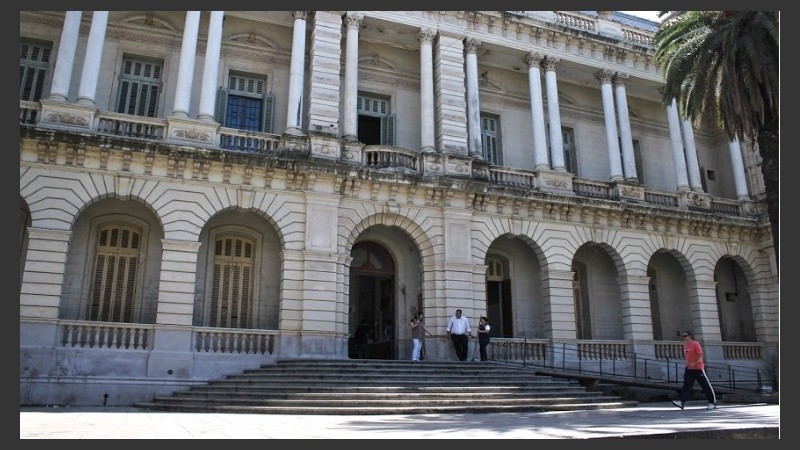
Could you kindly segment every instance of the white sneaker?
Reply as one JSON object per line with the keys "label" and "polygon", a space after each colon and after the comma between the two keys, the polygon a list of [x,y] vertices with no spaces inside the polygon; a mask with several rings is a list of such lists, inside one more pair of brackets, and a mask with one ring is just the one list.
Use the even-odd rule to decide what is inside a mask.
{"label": "white sneaker", "polygon": [[706,408],[707,410],[711,410],[716,409],[716,405],[713,403],[709,403]]}
{"label": "white sneaker", "polygon": [[684,407],[683,403],[679,400],[675,399],[677,400],[672,400],[672,404],[681,409],[682,411],[684,408]]}

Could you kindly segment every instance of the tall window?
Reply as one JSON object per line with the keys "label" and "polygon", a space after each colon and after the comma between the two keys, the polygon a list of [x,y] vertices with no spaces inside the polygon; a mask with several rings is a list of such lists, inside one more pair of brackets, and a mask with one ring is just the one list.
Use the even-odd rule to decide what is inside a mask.
{"label": "tall window", "polygon": [[[644,183],[643,169],[640,143],[639,139],[632,138],[632,143],[634,160],[637,178],[638,183]],[[622,143],[622,138],[620,135],[619,139],[620,159],[624,162],[624,157]],[[626,180],[629,176],[626,172],[625,176]],[[623,164],[623,172],[624,170],[624,163]]]}
{"label": "tall window", "polygon": [[251,310],[254,256],[254,241],[238,236],[224,236],[216,239],[214,247],[213,274],[210,307],[210,326],[215,327],[238,328],[247,328],[249,324],[249,315]]}
{"label": "tall window", "polygon": [[20,42],[20,50],[19,99],[27,101],[39,101],[43,93],[45,79],[49,65],[49,58],[51,51],[51,46],[48,44],[29,42]]}
{"label": "tall window", "polygon": [[216,120],[225,127],[241,130],[273,133],[273,114],[274,96],[266,92],[266,78],[234,73],[230,73],[227,87],[219,87],[217,102]]}
{"label": "tall window", "polygon": [[395,130],[395,115],[390,114],[391,111],[389,99],[376,96],[372,96],[358,95],[357,100],[358,124],[358,140],[363,143],[369,145],[381,145],[394,146],[396,141]]}
{"label": "tall window", "polygon": [[139,269],[140,255],[142,244],[142,230],[135,226],[124,224],[107,224],[98,227],[94,263],[92,284],[87,319],[93,321],[124,322],[132,322],[134,310],[134,297]]}
{"label": "tall window", "polygon": [[500,124],[498,116],[484,115],[480,115],[481,129],[481,142],[484,159],[488,162],[494,165],[501,165],[502,163],[500,155],[500,132],[499,128]]}
{"label": "tall window", "polygon": [[159,98],[162,88],[161,76],[162,72],[162,63],[135,57],[123,57],[118,101],[117,112],[126,114],[150,117],[156,117]]}
{"label": "tall window", "polygon": [[575,145],[574,132],[573,128],[562,127],[562,135],[564,158],[565,170],[575,175],[578,175],[577,164],[577,158]]}

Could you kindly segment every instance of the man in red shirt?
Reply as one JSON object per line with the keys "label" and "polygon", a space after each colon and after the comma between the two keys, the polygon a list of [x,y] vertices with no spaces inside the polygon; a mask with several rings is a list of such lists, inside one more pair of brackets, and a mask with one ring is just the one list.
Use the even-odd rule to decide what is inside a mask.
{"label": "man in red shirt", "polygon": [[697,381],[704,393],[708,401],[707,409],[712,410],[716,408],[716,397],[704,369],[703,354],[701,344],[693,339],[693,334],[689,331],[683,331],[681,334],[686,365],[684,373],[684,382],[678,399],[672,401],[673,404],[683,410],[686,401],[691,398],[694,382]]}

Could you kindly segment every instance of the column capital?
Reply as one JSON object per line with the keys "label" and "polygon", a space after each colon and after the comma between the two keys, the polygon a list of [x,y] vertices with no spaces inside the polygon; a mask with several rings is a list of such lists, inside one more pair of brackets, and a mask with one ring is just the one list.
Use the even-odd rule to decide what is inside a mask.
{"label": "column capital", "polygon": [[426,28],[419,31],[416,36],[417,41],[421,43],[432,43],[436,35],[435,31],[429,28]]}
{"label": "column capital", "polygon": [[302,20],[306,20],[308,15],[309,11],[291,11],[294,20],[298,20],[298,19]]}
{"label": "column capital", "polygon": [[466,53],[473,53],[473,54],[477,53],[478,48],[481,44],[482,43],[479,39],[470,37],[465,39],[464,44]]}
{"label": "column capital", "polygon": [[613,79],[615,73],[608,69],[602,69],[595,73],[595,78],[599,80],[602,84],[611,83]]}
{"label": "column capital", "polygon": [[343,17],[343,21],[347,29],[351,29],[353,28],[358,29],[360,26],[364,18],[363,14],[355,12],[347,12]]}
{"label": "column capital", "polygon": [[545,56],[539,53],[534,52],[530,52],[523,57],[523,61],[527,64],[530,69],[535,66],[538,67],[541,63],[543,59],[544,61]]}
{"label": "column capital", "polygon": [[546,71],[555,71],[557,66],[560,61],[560,58],[547,56],[543,64]]}
{"label": "column capital", "polygon": [[615,76],[614,77],[614,84],[618,86],[625,86],[630,77],[631,76],[625,73],[617,72]]}

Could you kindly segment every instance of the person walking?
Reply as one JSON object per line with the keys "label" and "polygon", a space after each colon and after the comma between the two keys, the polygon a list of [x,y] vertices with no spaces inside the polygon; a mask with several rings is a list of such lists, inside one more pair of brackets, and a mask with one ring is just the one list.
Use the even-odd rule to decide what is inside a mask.
{"label": "person walking", "polygon": [[480,350],[480,361],[488,361],[487,351],[487,347],[490,341],[490,326],[487,317],[481,316],[479,320],[478,333],[478,338]]}
{"label": "person walking", "polygon": [[703,391],[708,402],[707,409],[712,410],[716,408],[716,399],[715,394],[706,374],[705,370],[703,349],[699,342],[694,340],[692,332],[688,331],[683,331],[681,335],[683,342],[683,347],[686,366],[684,372],[684,379],[682,389],[680,390],[678,399],[672,401],[672,403],[683,411],[685,402],[691,398],[693,386],[695,381],[699,384]]}
{"label": "person walking", "polygon": [[411,330],[412,340],[413,345],[412,350],[411,361],[420,361],[420,354],[422,346],[422,339],[424,327],[423,322],[422,313],[421,313],[414,316],[411,320],[409,324]]}
{"label": "person walking", "polygon": [[457,309],[454,315],[449,318],[446,331],[448,336],[450,336],[454,346],[457,356],[460,361],[466,361],[468,353],[468,340],[471,335],[471,330],[468,319],[462,315],[462,309]]}

